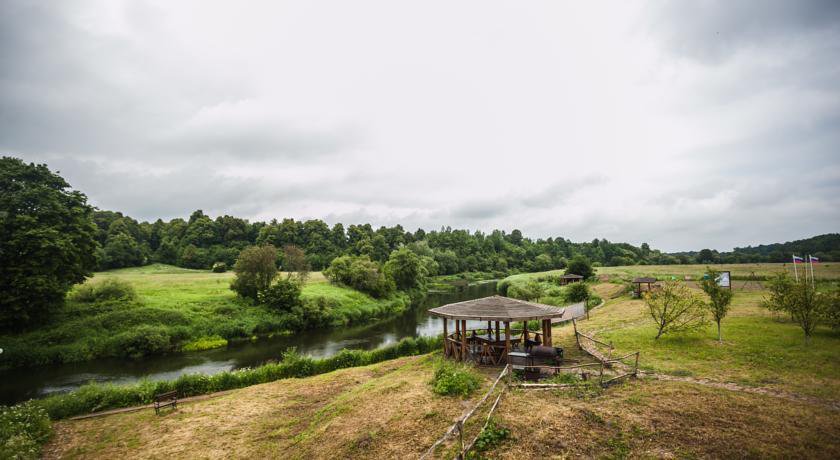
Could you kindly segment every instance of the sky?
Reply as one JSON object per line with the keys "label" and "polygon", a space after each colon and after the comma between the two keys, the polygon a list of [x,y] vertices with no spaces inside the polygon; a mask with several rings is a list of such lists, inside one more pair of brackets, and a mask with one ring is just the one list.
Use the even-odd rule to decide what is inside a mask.
{"label": "sky", "polygon": [[74,1],[49,2],[6,0],[0,3],[0,153],[51,166],[100,208],[121,211],[139,220],[185,218],[197,208],[212,216],[228,214],[255,220],[291,218],[435,229],[445,226],[484,231],[519,228],[527,237],[564,237],[576,242],[602,238],[673,251],[735,247],[792,240],[840,230],[840,2],[763,0],[674,2],[404,1]]}

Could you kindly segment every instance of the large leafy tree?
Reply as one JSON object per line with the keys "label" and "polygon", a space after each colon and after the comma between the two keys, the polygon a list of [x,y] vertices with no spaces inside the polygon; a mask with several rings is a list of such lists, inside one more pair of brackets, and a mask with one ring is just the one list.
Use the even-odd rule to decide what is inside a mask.
{"label": "large leafy tree", "polygon": [[705,325],[705,306],[703,300],[682,283],[678,281],[668,281],[663,283],[662,288],[645,293],[645,300],[651,316],[657,327],[657,334],[655,339],[659,339],[663,334],[696,329]]}
{"label": "large leafy tree", "polygon": [[62,305],[67,292],[74,284],[82,282],[96,266],[97,229],[92,219],[93,210],[83,193],[69,189],[70,185],[60,176],[50,171],[46,165],[27,164],[18,158],[2,157],[0,161],[0,328],[7,330],[19,330],[33,325],[47,317],[52,310]]}

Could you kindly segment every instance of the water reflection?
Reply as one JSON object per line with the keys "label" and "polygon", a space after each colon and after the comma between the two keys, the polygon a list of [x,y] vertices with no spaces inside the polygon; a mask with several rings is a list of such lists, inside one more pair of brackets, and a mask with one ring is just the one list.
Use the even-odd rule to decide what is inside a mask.
{"label": "water reflection", "polygon": [[[232,345],[226,348],[201,352],[152,357],[141,361],[127,361],[111,359],[12,370],[0,373],[0,403],[7,404],[55,392],[70,391],[85,383],[92,381],[121,384],[133,382],[145,377],[156,380],[174,379],[183,374],[190,373],[212,374],[228,370],[257,366],[269,360],[278,360],[283,352],[290,347],[295,347],[303,354],[315,357],[330,356],[343,349],[370,349],[392,344],[405,337],[431,336],[442,333],[442,320],[428,316],[427,310],[444,304],[488,296],[495,293],[495,282],[470,285],[458,293],[430,293],[422,302],[397,317],[372,324],[320,331],[305,331],[297,334]],[[484,323],[470,321],[480,328]]]}

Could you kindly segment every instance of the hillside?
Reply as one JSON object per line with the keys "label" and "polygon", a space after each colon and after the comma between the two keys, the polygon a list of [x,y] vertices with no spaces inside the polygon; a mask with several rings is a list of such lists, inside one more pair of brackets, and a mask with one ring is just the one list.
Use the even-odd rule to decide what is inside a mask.
{"label": "hillside", "polygon": [[[222,346],[233,340],[246,340],[256,336],[280,333],[297,329],[295,318],[272,311],[260,305],[253,305],[237,296],[229,288],[233,274],[187,269],[161,264],[96,273],[88,284],[111,278],[129,282],[138,295],[136,299],[85,303],[69,299],[66,305],[46,324],[33,331],[0,336],[6,350],[0,357],[0,367],[7,367],[81,361],[104,357],[138,358],[149,355],[179,351],[183,349]],[[324,321],[334,326],[367,321],[387,316],[406,309],[409,301],[400,294],[388,299],[376,299],[352,289],[328,283],[319,271],[311,274],[301,294],[301,299],[325,306]]]}
{"label": "hillside", "polygon": [[[578,457],[785,457],[836,458],[840,453],[840,361],[840,334],[821,327],[809,346],[802,341],[796,326],[757,307],[761,293],[737,290],[733,310],[724,322],[724,344],[717,343],[712,329],[653,340],[642,302],[622,295],[593,310],[591,320],[578,322],[580,329],[614,343],[619,352],[641,350],[645,377],[600,391],[586,386],[565,390],[507,390],[494,417],[496,423],[511,430],[511,437],[484,454],[491,458]],[[56,436],[46,448],[46,458],[183,457],[268,457],[281,455],[291,458],[418,458],[470,404],[466,401],[435,395],[428,384],[434,371],[432,356],[403,358],[361,368],[346,369],[310,378],[278,381],[226,393],[210,399],[183,404],[175,413],[158,417],[150,410],[57,423]],[[571,352],[576,349],[571,326],[555,327],[555,340]],[[596,291],[613,291],[607,283],[595,287]]]}

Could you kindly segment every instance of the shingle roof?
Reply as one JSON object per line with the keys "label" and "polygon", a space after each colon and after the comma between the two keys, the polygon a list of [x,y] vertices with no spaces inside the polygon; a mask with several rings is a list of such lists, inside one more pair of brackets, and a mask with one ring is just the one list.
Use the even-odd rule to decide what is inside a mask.
{"label": "shingle roof", "polygon": [[454,303],[431,309],[429,313],[435,316],[452,319],[465,320],[496,321],[520,321],[545,319],[562,317],[565,309],[543,304],[535,303],[494,295],[494,296]]}
{"label": "shingle roof", "polygon": [[656,278],[646,277],[638,277],[632,280],[633,283],[656,283],[657,279]]}
{"label": "shingle roof", "polygon": [[566,279],[583,279],[584,277],[580,275],[574,274],[565,274],[561,276],[561,278]]}

